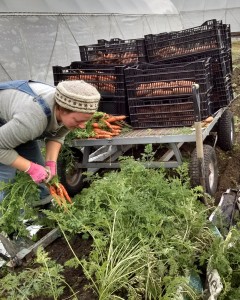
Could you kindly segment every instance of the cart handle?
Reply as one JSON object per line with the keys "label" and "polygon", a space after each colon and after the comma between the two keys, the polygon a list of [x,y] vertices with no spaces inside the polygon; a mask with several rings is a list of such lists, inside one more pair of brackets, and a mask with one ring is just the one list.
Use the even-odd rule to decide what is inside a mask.
{"label": "cart handle", "polygon": [[193,84],[192,87],[193,93],[193,97],[194,113],[194,118],[195,122],[200,122],[201,120],[200,102],[199,88],[199,84]]}

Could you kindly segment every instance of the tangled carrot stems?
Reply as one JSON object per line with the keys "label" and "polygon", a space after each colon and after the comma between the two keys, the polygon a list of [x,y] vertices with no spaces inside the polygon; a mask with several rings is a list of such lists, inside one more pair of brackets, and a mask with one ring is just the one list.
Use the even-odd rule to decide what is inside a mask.
{"label": "tangled carrot stems", "polygon": [[123,121],[127,118],[126,117],[125,115],[116,116],[112,116],[103,112],[100,116],[99,112],[97,115],[93,116],[93,117],[89,125],[89,126],[94,134],[93,136],[90,136],[90,138],[111,138],[115,136],[117,136],[121,134],[122,128],[127,124]]}
{"label": "tangled carrot stems", "polygon": [[65,211],[67,211],[67,202],[71,204],[73,204],[73,203],[67,191],[63,185],[59,182],[55,182],[57,181],[48,184],[49,191],[56,203],[61,207],[63,206]]}

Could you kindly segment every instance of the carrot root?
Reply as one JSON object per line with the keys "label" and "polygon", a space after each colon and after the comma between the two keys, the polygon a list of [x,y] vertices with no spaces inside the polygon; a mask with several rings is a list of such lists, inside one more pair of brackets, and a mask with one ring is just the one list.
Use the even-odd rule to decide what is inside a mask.
{"label": "carrot root", "polygon": [[67,191],[64,186],[60,183],[59,185],[61,189],[64,196],[68,202],[72,204],[73,203]]}
{"label": "carrot root", "polygon": [[101,134],[97,134],[95,137],[97,139],[99,139],[104,138],[102,139],[107,138],[112,138],[112,135]]}
{"label": "carrot root", "polygon": [[114,116],[107,119],[106,120],[107,122],[112,123],[118,121],[125,120],[126,118],[126,116],[122,116],[124,115],[120,116]]}

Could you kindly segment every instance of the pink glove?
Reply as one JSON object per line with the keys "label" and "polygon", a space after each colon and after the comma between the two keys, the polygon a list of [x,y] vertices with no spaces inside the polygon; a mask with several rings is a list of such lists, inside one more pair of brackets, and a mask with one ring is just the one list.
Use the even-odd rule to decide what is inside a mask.
{"label": "pink glove", "polygon": [[46,169],[49,171],[49,175],[47,181],[51,180],[57,173],[57,165],[55,161],[47,161],[45,164]]}
{"label": "pink glove", "polygon": [[30,165],[29,169],[25,171],[25,172],[29,174],[34,182],[38,184],[45,180],[47,177],[48,179],[48,173],[46,169],[42,166],[31,162]]}

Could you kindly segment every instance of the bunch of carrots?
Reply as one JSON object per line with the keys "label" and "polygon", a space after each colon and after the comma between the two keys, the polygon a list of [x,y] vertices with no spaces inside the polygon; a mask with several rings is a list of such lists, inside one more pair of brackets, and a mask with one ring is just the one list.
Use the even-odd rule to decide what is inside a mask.
{"label": "bunch of carrots", "polygon": [[103,138],[110,138],[116,136],[117,136],[121,133],[123,125],[124,125],[123,121],[126,119],[126,115],[115,116],[111,116],[107,114],[104,114],[101,118],[97,119],[97,118],[91,123],[92,129],[94,133],[94,138],[100,139]]}
{"label": "bunch of carrots", "polygon": [[63,206],[65,211],[67,211],[67,203],[68,201],[71,205],[73,203],[68,193],[63,185],[55,178],[51,183],[47,184],[50,193],[53,198],[60,207]]}

